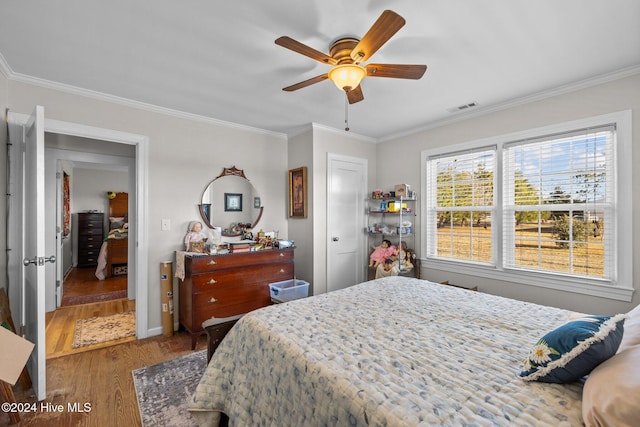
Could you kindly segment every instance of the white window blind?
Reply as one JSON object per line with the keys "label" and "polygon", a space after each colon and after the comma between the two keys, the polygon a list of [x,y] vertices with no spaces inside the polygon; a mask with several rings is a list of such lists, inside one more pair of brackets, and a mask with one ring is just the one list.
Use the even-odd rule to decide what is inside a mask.
{"label": "white window blind", "polygon": [[615,125],[607,125],[598,127],[505,144],[503,148],[503,264],[505,268],[534,270],[612,280],[615,273],[615,208],[614,149]]}
{"label": "white window blind", "polygon": [[485,147],[481,149],[432,157],[427,160],[427,224],[428,257],[459,260],[487,264],[494,264],[494,248],[491,223],[491,218],[495,214],[494,187],[496,147]]}

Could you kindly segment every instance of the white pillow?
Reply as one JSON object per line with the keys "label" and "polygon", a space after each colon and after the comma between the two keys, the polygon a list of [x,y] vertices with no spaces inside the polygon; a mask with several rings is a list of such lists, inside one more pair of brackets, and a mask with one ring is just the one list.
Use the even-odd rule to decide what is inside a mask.
{"label": "white pillow", "polygon": [[584,385],[582,403],[582,414],[584,423],[588,427],[640,427],[640,345],[634,345],[617,354],[601,364],[591,372]]}
{"label": "white pillow", "polygon": [[632,346],[640,344],[640,304],[632,310],[627,314],[627,318],[624,324],[624,330],[622,340],[619,347],[617,352],[619,353]]}

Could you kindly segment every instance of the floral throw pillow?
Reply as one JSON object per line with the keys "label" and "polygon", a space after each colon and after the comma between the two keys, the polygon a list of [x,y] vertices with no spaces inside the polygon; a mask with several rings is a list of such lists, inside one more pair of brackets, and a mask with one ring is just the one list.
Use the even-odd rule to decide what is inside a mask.
{"label": "floral throw pillow", "polygon": [[623,336],[623,326],[626,314],[619,314],[615,316],[586,316],[568,322],[543,336],[532,349],[528,357],[524,362],[524,368],[520,375],[525,381],[535,381],[553,383],[567,383],[581,379],[602,362],[615,355]]}

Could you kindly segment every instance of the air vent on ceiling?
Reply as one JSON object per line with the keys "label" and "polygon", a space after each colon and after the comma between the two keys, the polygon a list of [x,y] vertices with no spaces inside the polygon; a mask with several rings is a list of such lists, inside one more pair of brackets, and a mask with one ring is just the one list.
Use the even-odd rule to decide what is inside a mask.
{"label": "air vent on ceiling", "polygon": [[471,108],[477,107],[479,103],[475,102],[471,102],[466,104],[465,104],[455,107],[450,108],[446,111],[453,113],[465,111]]}

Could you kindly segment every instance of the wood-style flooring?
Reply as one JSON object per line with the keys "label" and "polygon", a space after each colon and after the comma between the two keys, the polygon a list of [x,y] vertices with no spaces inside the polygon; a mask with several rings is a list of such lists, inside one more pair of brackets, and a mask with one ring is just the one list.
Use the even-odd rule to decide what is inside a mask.
{"label": "wood-style flooring", "polygon": [[[38,403],[32,389],[24,390],[19,380],[13,388],[17,403],[30,404],[33,411],[21,413],[21,422],[17,426],[97,426],[140,426],[141,422],[132,375],[133,370],[182,356],[191,352],[191,336],[184,332],[178,332],[171,337],[160,336],[139,340],[132,338],[71,350],[75,319],[115,313],[135,308],[135,301],[123,299],[106,302],[65,307],[47,314],[46,342],[47,346],[47,399]],[[91,269],[79,269],[65,278],[65,295],[84,295],[101,287],[98,293],[116,290],[115,277],[98,283],[90,277]],[[9,415],[0,411],[0,426],[9,425]],[[195,351],[206,349],[206,337],[201,335]],[[73,407],[84,408],[86,403],[91,410],[84,412],[72,411]],[[45,409],[58,408],[63,407],[62,412]]]}
{"label": "wood-style flooring", "polygon": [[[135,301],[126,299],[120,299],[99,303],[87,304],[61,307],[54,311],[46,313],[46,353],[48,359],[109,346],[118,343],[136,340],[134,336],[119,340],[82,347],[76,349],[72,348],[76,320],[113,314],[131,310],[135,310]],[[103,280],[99,280],[94,276],[95,268],[75,268],[66,277],[64,283],[64,296],[78,296],[122,290],[127,288],[127,276],[116,276]]]}
{"label": "wood-style flooring", "polygon": [[123,275],[110,277],[104,280],[98,280],[95,275],[95,267],[87,267],[85,268],[72,268],[65,278],[63,289],[64,291],[63,296],[67,297],[80,296],[92,294],[97,294],[127,289],[127,276]]}
{"label": "wood-style flooring", "polygon": [[[133,370],[182,356],[191,352],[191,336],[184,332],[180,332],[169,338],[161,336],[132,341],[108,347],[47,360],[47,399],[42,402],[36,402],[32,390],[23,391],[19,381],[14,388],[17,402],[36,404],[37,411],[21,414],[22,420],[19,426],[51,427],[56,426],[125,426],[130,427],[141,426],[139,411],[132,375]],[[90,411],[82,413],[69,411],[68,406],[76,403],[82,407],[86,403],[90,404]],[[41,410],[41,404],[63,405],[64,411],[60,413]],[[206,336],[200,336],[195,352],[206,349]],[[8,425],[9,420],[8,414],[0,412],[0,426]]]}

